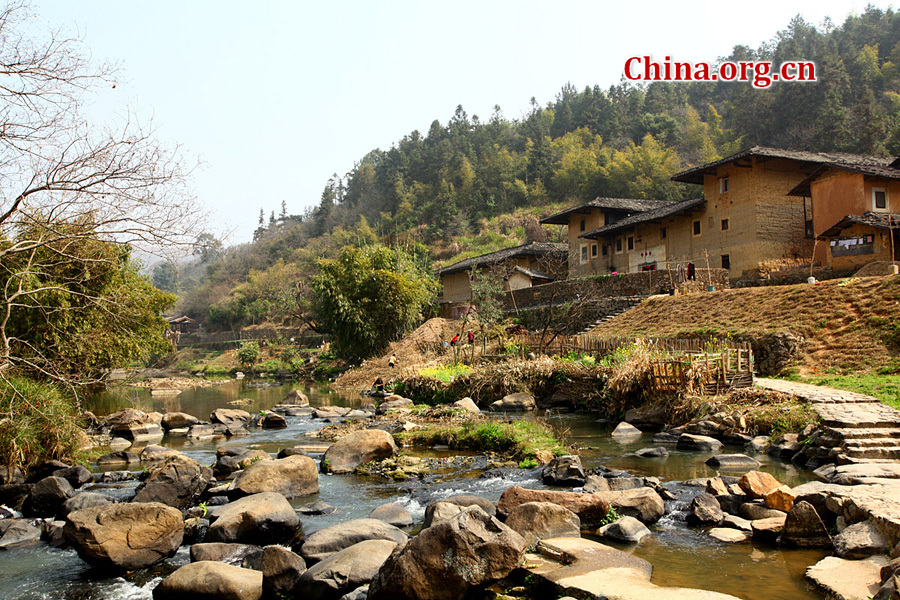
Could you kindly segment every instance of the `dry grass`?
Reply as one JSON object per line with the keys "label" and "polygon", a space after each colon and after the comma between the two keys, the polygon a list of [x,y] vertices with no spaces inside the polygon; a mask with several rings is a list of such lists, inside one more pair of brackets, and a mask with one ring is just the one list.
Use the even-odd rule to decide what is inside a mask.
{"label": "dry grass", "polygon": [[767,333],[788,331],[804,337],[799,364],[802,372],[831,369],[861,372],[871,372],[898,359],[896,343],[900,329],[900,276],[886,277],[867,277],[828,281],[815,285],[808,284],[727,290],[682,296],[651,298],[632,310],[595,328],[592,333],[604,337],[649,337],[761,336]]}

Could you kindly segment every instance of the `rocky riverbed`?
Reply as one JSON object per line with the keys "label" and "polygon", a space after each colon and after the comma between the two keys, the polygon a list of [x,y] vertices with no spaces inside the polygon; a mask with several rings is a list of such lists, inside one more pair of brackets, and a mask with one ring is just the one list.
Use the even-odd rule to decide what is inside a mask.
{"label": "rocky riverbed", "polygon": [[[490,419],[455,407],[419,410],[400,398],[389,399],[379,407],[312,407],[302,393],[291,393],[271,411],[251,413],[236,408],[217,408],[201,419],[181,410],[155,414],[129,408],[98,420],[97,439],[122,447],[101,457],[93,470],[50,462],[27,473],[0,471],[0,500],[7,508],[0,523],[0,543],[10,561],[41,548],[70,548],[58,556],[92,566],[89,577],[120,577],[139,586],[132,597],[258,598],[265,597],[363,598],[460,598],[489,589],[497,596],[544,597],[549,593],[577,596],[735,598],[716,589],[701,591],[651,581],[652,564],[632,554],[679,523],[721,549],[748,544],[763,555],[809,556],[809,580],[843,598],[889,597],[896,582],[890,558],[898,541],[884,524],[895,517],[883,510],[891,493],[889,482],[857,486],[815,482],[788,486],[759,468],[758,439],[746,454],[722,453],[720,439],[685,432],[635,450],[629,464],[654,464],[693,452],[731,475],[705,476],[677,484],[628,470],[584,465],[577,454],[556,457],[537,469],[519,469],[498,460],[491,466],[479,452],[419,457],[401,449],[391,434],[456,419]],[[344,478],[388,480],[401,487],[411,480],[435,489],[443,473],[470,470],[499,492],[499,498],[457,493],[459,482],[433,494],[421,513],[409,503],[388,502],[352,519],[342,505],[322,503],[320,490]],[[177,449],[220,440],[212,460],[200,461]],[[285,442],[263,448],[256,441],[267,435]],[[300,424],[311,436],[281,435]],[[316,526],[317,515],[330,515],[327,526]],[[636,435],[623,426],[616,436]]]}

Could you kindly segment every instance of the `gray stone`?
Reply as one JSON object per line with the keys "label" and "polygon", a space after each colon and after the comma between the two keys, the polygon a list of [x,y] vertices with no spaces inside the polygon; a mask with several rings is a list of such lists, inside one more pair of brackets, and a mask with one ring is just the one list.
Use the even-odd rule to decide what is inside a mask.
{"label": "gray stone", "polygon": [[746,532],[731,528],[725,528],[717,527],[711,529],[709,532],[710,537],[722,542],[729,543],[741,543],[749,540],[750,536]]}
{"label": "gray stone", "polygon": [[711,457],[704,462],[708,465],[715,468],[742,469],[746,468],[755,469],[759,467],[760,462],[744,454],[722,454]]}
{"label": "gray stone", "polygon": [[58,513],[61,518],[65,518],[69,513],[79,510],[96,506],[104,506],[112,503],[113,499],[101,493],[89,492],[80,492],[64,502]]}
{"label": "gray stone", "polygon": [[52,473],[53,476],[60,477],[67,480],[72,487],[72,488],[77,489],[88,483],[92,483],[94,479],[93,475],[86,467],[79,465],[57,470]]}
{"label": "gray stone", "polygon": [[220,408],[212,411],[210,418],[210,422],[216,424],[221,424],[227,427],[244,427],[250,422],[251,416],[246,410]]}
{"label": "gray stone", "polygon": [[246,544],[213,542],[201,543],[192,545],[190,549],[190,558],[192,562],[207,561],[223,562],[229,564],[239,566],[243,563],[244,558],[260,549],[258,546]]}
{"label": "gray stone", "polygon": [[480,414],[481,411],[475,402],[470,397],[466,397],[462,399],[453,403],[452,406],[459,408],[470,414]]}
{"label": "gray stone", "polygon": [[264,493],[275,493],[287,498],[293,498],[311,495],[319,492],[318,473],[315,462],[309,456],[294,455],[286,458],[274,460],[264,460],[253,463],[236,476],[229,490],[229,495],[235,497]]}
{"label": "gray stone", "polygon": [[65,478],[50,476],[42,479],[35,484],[23,508],[23,512],[29,516],[50,517],[55,516],[62,507],[65,501],[72,497],[75,493],[70,483]]}
{"label": "gray stone", "polygon": [[210,468],[180,453],[177,453],[162,463],[151,466],[149,470],[147,479],[142,482],[136,491],[134,502],[158,502],[181,509],[187,508],[197,503],[212,481],[212,472]]}
{"label": "gray stone", "polygon": [[209,513],[211,524],[205,541],[214,542],[232,542],[262,545],[285,542],[292,539],[300,522],[293,509],[284,497],[278,493],[266,492],[251,495],[222,506],[211,509]]}
{"label": "gray stone", "polygon": [[379,570],[398,545],[394,542],[386,540],[365,540],[330,555],[307,570],[299,580],[296,591],[304,600],[335,600],[369,582],[376,576]]}
{"label": "gray stone", "polygon": [[610,524],[604,526],[597,530],[597,535],[620,542],[627,543],[638,543],[646,537],[651,535],[650,530],[642,523],[638,520],[632,517],[625,516]]}
{"label": "gray stone", "polygon": [[887,555],[891,549],[883,536],[871,523],[865,521],[849,526],[835,537],[833,541],[835,552],[839,557],[847,559],[860,559],[875,555]]}
{"label": "gray stone", "polygon": [[162,428],[167,431],[174,429],[189,428],[194,425],[199,423],[199,419],[186,413],[180,412],[168,412],[163,415],[161,423]]}
{"label": "gray stone", "polygon": [[411,516],[407,509],[400,503],[393,503],[380,506],[374,509],[369,513],[368,518],[381,520],[396,527],[406,527],[412,525],[413,521]]}
{"label": "gray stone", "polygon": [[777,518],[785,518],[787,513],[774,509],[769,509],[760,503],[746,502],[740,505],[739,515],[744,518],[752,521],[764,519]]}
{"label": "gray stone", "polygon": [[610,433],[611,437],[620,439],[640,437],[642,434],[641,430],[628,423],[623,421],[617,425],[615,429]]}
{"label": "gray stone", "polygon": [[665,458],[669,456],[669,453],[665,447],[660,446],[653,448],[644,448],[639,450],[634,453],[636,457],[647,458]]}
{"label": "gray stone", "polygon": [[873,557],[863,560],[847,560],[836,557],[828,556],[806,570],[806,577],[825,592],[828,597],[861,600],[873,597],[878,593],[881,582],[880,569],[888,560],[884,557]]}
{"label": "gray stone", "polygon": [[241,566],[245,569],[252,569],[263,573],[263,591],[268,596],[289,595],[300,578],[306,570],[306,564],[300,556],[281,546],[275,545],[270,545],[250,553],[244,559]]}
{"label": "gray stone", "polygon": [[580,538],[581,532],[581,522],[579,517],[571,511],[561,506],[547,502],[528,502],[512,508],[504,523],[518,533],[525,539],[527,546],[533,546],[542,539],[571,536]]}
{"label": "gray stone", "polygon": [[357,519],[323,528],[311,534],[305,538],[300,549],[300,555],[310,564],[323,560],[329,555],[366,540],[386,540],[399,544],[405,543],[408,539],[408,535],[398,528],[376,519]]}
{"label": "gray stone", "polygon": [[259,600],[263,594],[263,573],[219,562],[202,561],[185,564],[163,580],[153,591],[153,600]]}
{"label": "gray stone", "polygon": [[801,501],[794,504],[787,514],[783,531],[779,543],[786,546],[805,548],[812,547],[829,547],[833,544],[827,529],[813,506],[805,501]]}
{"label": "gray stone", "polygon": [[567,487],[582,487],[585,483],[585,471],[582,465],[580,457],[576,455],[568,455],[553,458],[544,468],[541,475],[544,485]]}
{"label": "gray stone", "polygon": [[18,519],[6,519],[0,521],[0,550],[10,550],[29,545],[37,544],[40,540],[42,534],[41,530],[24,520]]}
{"label": "gray stone", "polygon": [[353,432],[342,437],[338,440],[326,451],[321,464],[323,472],[342,473],[350,473],[361,464],[390,457],[399,450],[390,433],[376,429],[368,429]]}
{"label": "gray stone", "polygon": [[701,493],[693,499],[689,506],[686,518],[688,525],[695,527],[714,526],[721,524],[724,518],[724,514],[716,498],[710,494],[706,493]]}
{"label": "gray stone", "polygon": [[718,452],[724,446],[721,442],[713,438],[705,436],[684,433],[679,436],[677,444],[677,449],[682,450],[706,452]]}
{"label": "gray stone", "polygon": [[514,393],[506,396],[502,399],[492,403],[488,409],[495,412],[513,412],[532,411],[536,409],[536,405],[534,397],[530,394],[524,393]]}
{"label": "gray stone", "polygon": [[[434,512],[439,509],[442,514],[442,519],[452,517],[460,511],[445,506],[448,504],[463,508],[475,505],[479,506],[484,511],[491,516],[496,515],[497,509],[491,501],[483,497],[471,495],[458,495],[445,498],[428,504],[426,507],[423,527],[429,527],[435,520]],[[446,503],[439,508],[438,503]]]}

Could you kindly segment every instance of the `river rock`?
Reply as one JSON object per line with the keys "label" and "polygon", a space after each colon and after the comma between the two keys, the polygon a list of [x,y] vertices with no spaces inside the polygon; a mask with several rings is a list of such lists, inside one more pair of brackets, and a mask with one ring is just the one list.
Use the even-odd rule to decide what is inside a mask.
{"label": "river rock", "polygon": [[97,461],[98,466],[125,465],[130,464],[139,463],[140,459],[138,455],[128,451],[119,451],[100,456]]}
{"label": "river rock", "polygon": [[113,503],[113,499],[106,495],[94,492],[80,492],[65,501],[57,514],[63,519],[69,514],[76,511],[97,506],[104,506]]}
{"label": "river rock", "polygon": [[878,593],[881,582],[880,569],[888,560],[883,557],[873,557],[863,560],[847,560],[836,557],[828,556],[806,570],[806,577],[825,592],[829,597],[859,600],[873,597]]}
{"label": "river rock", "polygon": [[138,486],[133,502],[159,502],[180,509],[185,509],[197,503],[212,481],[212,473],[211,469],[180,453],[159,464],[152,466],[148,471],[148,477]]}
{"label": "river rock", "polygon": [[292,539],[299,523],[298,517],[283,495],[271,492],[263,492],[250,495],[220,507],[216,507],[210,511],[211,525],[206,537],[207,542],[233,542],[252,544],[269,544],[286,542]]}
{"label": "river rock", "polygon": [[55,475],[57,471],[71,467],[71,464],[62,461],[52,460],[44,460],[29,468],[26,480],[27,483],[35,483],[47,477]]}
{"label": "river rock", "polygon": [[190,558],[192,562],[209,561],[223,562],[229,564],[239,566],[243,563],[243,559],[261,549],[255,545],[232,543],[209,542],[195,544],[190,547]]}
{"label": "river rock", "polygon": [[310,405],[308,397],[301,391],[294,389],[296,390],[291,390],[279,404],[279,406],[287,406],[306,407]]}
{"label": "river rock", "polygon": [[732,515],[741,515],[741,505],[748,503],[748,499],[746,495],[742,493],[737,494],[731,494],[717,495],[716,497],[723,511]]}
{"label": "river rock", "polygon": [[94,481],[93,475],[85,466],[78,465],[57,470],[52,473],[53,476],[60,477],[68,481],[72,488],[77,489],[85,485]]}
{"label": "river rock", "polygon": [[254,415],[251,419],[251,425],[264,429],[282,429],[287,427],[287,422],[283,416],[274,412],[267,411],[262,414]]}
{"label": "river rock", "polygon": [[284,547],[276,545],[270,545],[250,553],[244,559],[241,566],[245,569],[252,569],[263,573],[263,592],[270,597],[276,597],[280,594],[286,596],[290,594],[301,576],[306,570],[306,565],[302,558],[298,555]]}
{"label": "river rock", "polygon": [[829,547],[833,544],[827,529],[814,507],[805,501],[801,501],[793,505],[786,517],[783,531],[779,543],[786,546],[803,548],[814,547]]}
{"label": "river rock", "polygon": [[724,518],[724,514],[716,498],[710,494],[706,493],[701,493],[692,500],[689,506],[686,518],[688,525],[693,527],[716,526],[722,523]]}
{"label": "river rock", "polygon": [[715,496],[729,495],[730,491],[728,487],[722,479],[721,477],[715,477],[708,480],[706,487],[706,493]]}
{"label": "river rock", "polygon": [[322,406],[313,410],[312,416],[318,419],[329,419],[338,417],[342,417],[349,413],[351,409],[346,407],[334,406]]}
{"label": "river rock", "polygon": [[799,451],[804,448],[798,441],[799,436],[795,433],[788,433],[782,435],[775,439],[766,451],[769,455],[784,459],[790,459]]}
{"label": "river rock", "polygon": [[433,503],[429,504],[429,510],[426,514],[423,524],[423,529],[429,527],[434,524],[439,523],[454,517],[465,509],[465,507],[448,502],[438,501]]}
{"label": "river rock", "polygon": [[771,444],[771,439],[767,436],[756,436],[744,446],[747,452],[760,453],[765,453]]}
{"label": "river rock", "polygon": [[64,531],[65,538],[84,561],[98,568],[127,571],[149,567],[175,554],[183,539],[183,521],[181,511],[160,503],[123,503],[88,508],[73,512],[68,515]]}
{"label": "river rock", "polygon": [[651,535],[650,530],[642,523],[633,517],[625,516],[610,524],[604,526],[597,530],[596,534],[604,538],[624,543],[638,543],[646,537]]}
{"label": "river rock", "polygon": [[329,555],[366,540],[386,540],[399,544],[405,543],[409,536],[398,528],[376,519],[365,518],[353,520],[323,528],[311,534],[305,538],[300,549],[300,555],[309,563],[316,563],[324,559]]}
{"label": "river rock", "polygon": [[678,438],[677,449],[682,450],[706,452],[718,452],[723,447],[723,443],[711,437],[686,433],[682,433]]}
{"label": "river rock", "polygon": [[739,482],[740,488],[752,499],[764,498],[770,492],[780,487],[782,484],[770,474],[763,472],[754,470],[747,473],[742,476]]}
{"label": "river rock", "polygon": [[742,469],[746,468],[751,469],[755,469],[760,466],[760,462],[744,454],[722,454],[711,457],[705,461],[705,464],[714,468]]}
{"label": "river rock", "polygon": [[703,436],[719,436],[729,427],[711,418],[706,418],[693,423],[688,424],[685,428],[685,432],[689,434]]}
{"label": "river rock", "polygon": [[751,521],[742,518],[731,514],[725,514],[722,524],[722,526],[738,530],[747,533],[751,533],[752,531]]}
{"label": "river rock", "polygon": [[605,477],[607,484],[610,491],[626,491],[645,487],[645,482],[643,478],[635,477]]}
{"label": "river rock", "polygon": [[201,561],[190,563],[181,567],[163,580],[153,591],[153,600],[259,600],[263,594],[263,573],[219,562]]}
{"label": "river rock", "polygon": [[581,522],[579,517],[569,509],[549,502],[528,502],[512,508],[504,523],[524,538],[528,547],[533,546],[543,539],[558,537],[581,537]]}
{"label": "river rock", "polygon": [[110,434],[115,437],[120,437],[132,441],[145,441],[163,437],[162,428],[153,416],[136,409],[128,408],[108,416],[104,421],[102,427],[109,430]]}
{"label": "river rock", "polygon": [[785,518],[787,513],[774,509],[769,509],[760,503],[754,502],[744,502],[740,507],[738,513],[743,518],[753,521],[762,519],[779,518]]}
{"label": "river rock", "polygon": [[722,542],[729,543],[741,543],[749,540],[749,535],[745,532],[733,528],[721,527],[711,528],[709,532],[710,537]]}
{"label": "river rock", "polygon": [[751,522],[752,534],[753,540],[772,545],[776,543],[783,530],[786,518],[786,516],[757,519]]}
{"label": "river rock", "polygon": [[71,485],[65,478],[50,476],[40,480],[34,486],[23,507],[23,511],[26,516],[51,517],[56,515],[66,500],[72,497],[75,493]]}
{"label": "river rock", "polygon": [[610,434],[611,437],[619,439],[628,438],[640,437],[642,434],[641,430],[624,421],[619,423],[616,427]]}
{"label": "river rock", "polygon": [[472,398],[468,397],[465,397],[460,400],[453,403],[452,406],[461,409],[467,413],[472,414],[479,414],[482,412]]}
{"label": "river rock", "polygon": [[888,554],[891,549],[882,534],[867,520],[848,527],[834,537],[833,541],[835,552],[841,558],[857,560],[875,555]]}
{"label": "river rock", "polygon": [[668,411],[663,407],[648,403],[637,408],[629,409],[625,414],[625,421],[643,431],[660,431],[669,421]]}
{"label": "river rock", "polygon": [[296,593],[306,600],[337,600],[346,594],[371,581],[394,550],[399,544],[388,540],[365,540],[330,555],[314,565],[301,576],[296,588]]}
{"label": "river rock", "polygon": [[18,467],[11,468],[5,465],[0,467],[0,485],[19,484],[25,483],[25,479],[23,471]]}
{"label": "river rock", "polygon": [[0,521],[0,550],[11,550],[25,546],[39,543],[42,533],[41,529],[22,519],[4,519]]}
{"label": "river rock", "polygon": [[605,518],[609,511],[610,505],[609,501],[604,498],[605,494],[623,494],[627,492],[611,492],[583,493],[528,489],[517,486],[513,486],[503,492],[497,506],[498,512],[507,516],[516,507],[527,502],[549,502],[564,507],[578,515],[583,527],[597,526]]}
{"label": "river rock", "polygon": [[224,425],[227,427],[244,427],[250,422],[251,416],[246,410],[220,408],[212,411],[210,415],[210,422]]}
{"label": "river rock", "polygon": [[642,458],[666,458],[669,456],[669,452],[665,447],[659,446],[660,447],[648,448],[644,448],[639,450],[634,453],[635,456]]}
{"label": "river rock", "polygon": [[534,397],[530,394],[520,392],[504,396],[502,399],[490,404],[489,410],[496,412],[515,412],[532,411],[536,409],[536,403]]}
{"label": "river rock", "polygon": [[585,481],[584,488],[584,493],[592,493],[604,491],[610,491],[609,480],[601,475],[592,474],[587,476]]}
{"label": "river rock", "polygon": [[444,518],[448,518],[458,513],[459,511],[448,512],[445,507],[437,507],[441,503],[453,505],[461,508],[465,508],[471,506],[478,506],[491,516],[495,516],[497,511],[495,505],[489,500],[480,496],[470,495],[458,495],[445,498],[428,504],[425,511],[425,527],[442,519],[438,519],[434,514],[439,508],[443,510]]}
{"label": "river rock", "polygon": [[325,453],[321,463],[323,472],[341,473],[350,473],[361,464],[390,457],[399,450],[390,433],[376,429],[368,429],[350,433],[337,440]]}
{"label": "river rock", "polygon": [[183,544],[194,544],[203,540],[209,528],[209,520],[199,516],[185,518],[184,525],[184,535]]}
{"label": "river rock", "polygon": [[274,492],[286,498],[293,498],[311,495],[319,492],[318,473],[315,463],[311,457],[296,455],[285,458],[274,460],[264,460],[253,463],[236,476],[229,490],[229,495],[237,497],[263,493]]}
{"label": "river rock", "polygon": [[384,564],[370,585],[368,600],[394,600],[400,598],[415,598],[419,600],[456,600],[465,596],[468,591],[477,586],[482,586],[505,577],[522,563],[526,546],[521,536],[477,507],[470,507],[455,517],[424,530],[403,547],[396,550]]}
{"label": "river rock", "polygon": [[579,456],[575,455],[567,455],[553,458],[543,469],[541,474],[544,485],[566,487],[582,487],[585,483],[585,472]]}
{"label": "river rock", "polygon": [[656,523],[665,513],[665,503],[661,496],[653,489],[648,486],[635,489],[619,491],[600,492],[596,494],[616,509],[618,515],[634,517],[646,524]]}
{"label": "river rock", "polygon": [[200,422],[198,418],[183,412],[168,412],[163,415],[161,422],[161,425],[164,430],[168,431],[173,429],[188,428]]}
{"label": "river rock", "polygon": [[652,442],[655,444],[672,444],[674,445],[678,443],[680,435],[680,433],[666,432],[660,432],[653,435]]}
{"label": "river rock", "polygon": [[[217,450],[217,459],[213,466],[213,473],[217,478],[226,477],[237,471],[244,469],[257,462],[265,460],[272,460],[271,455],[264,451],[259,449],[237,448],[238,449],[226,448],[221,448]],[[280,456],[277,458],[283,458],[287,456]],[[297,452],[295,454],[301,454]]]}
{"label": "river rock", "polygon": [[413,524],[413,520],[407,509],[401,503],[392,503],[377,507],[369,513],[368,518],[373,519],[377,519],[399,528],[409,526]]}
{"label": "river rock", "polygon": [[788,486],[782,485],[766,494],[764,498],[764,501],[767,508],[774,509],[786,512],[790,511],[795,501],[795,497],[791,490]]}

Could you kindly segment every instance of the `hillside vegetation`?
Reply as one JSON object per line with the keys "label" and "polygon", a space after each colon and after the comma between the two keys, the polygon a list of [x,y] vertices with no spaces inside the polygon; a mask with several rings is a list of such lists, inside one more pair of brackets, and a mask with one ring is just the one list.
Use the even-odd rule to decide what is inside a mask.
{"label": "hillside vegetation", "polygon": [[866,373],[883,374],[900,373],[900,276],[851,278],[811,284],[736,289],[680,296],[664,296],[652,297],[631,310],[595,328],[591,333],[603,337],[655,337],[760,336],[768,333],[791,332],[804,338],[796,364],[797,373],[807,376],[831,374]]}

